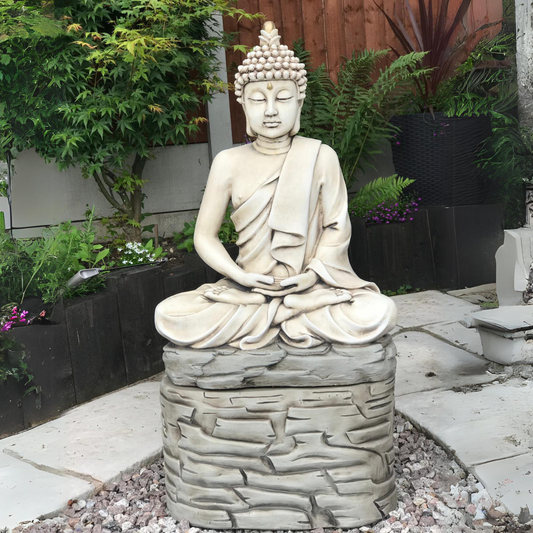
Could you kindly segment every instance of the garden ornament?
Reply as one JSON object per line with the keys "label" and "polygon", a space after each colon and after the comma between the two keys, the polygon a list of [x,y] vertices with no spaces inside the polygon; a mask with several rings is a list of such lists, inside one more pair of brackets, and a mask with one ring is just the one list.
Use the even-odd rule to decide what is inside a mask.
{"label": "garden ornament", "polygon": [[[297,136],[306,86],[305,67],[284,44],[272,22],[265,23],[257,45],[240,66],[235,85],[253,143],[221,152],[213,163],[195,229],[195,248],[204,261],[223,276],[222,280],[165,299],[155,310],[157,331],[170,342],[163,351],[167,375],[161,386],[168,503],[172,515],[198,526],[219,529],[311,529],[317,527],[356,527],[382,519],[395,505],[392,434],[394,394],[395,349],[388,332],[396,325],[396,304],[353,272],[347,254],[351,231],[347,208],[347,192],[336,153],[320,141]],[[232,219],[239,234],[239,256],[234,263],[217,236],[229,202],[233,205]]]}

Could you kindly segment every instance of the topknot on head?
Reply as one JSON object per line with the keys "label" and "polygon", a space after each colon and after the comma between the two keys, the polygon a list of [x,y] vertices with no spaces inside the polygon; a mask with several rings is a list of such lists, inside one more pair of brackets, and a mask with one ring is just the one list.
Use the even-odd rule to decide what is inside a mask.
{"label": "topknot on head", "polygon": [[281,38],[273,22],[269,21],[264,24],[259,37],[259,46],[255,46],[252,51],[248,53],[247,57],[239,67],[235,79],[235,92],[238,103],[243,103],[242,97],[245,84],[257,81],[284,80],[293,80],[299,88],[299,100],[305,98],[306,85],[307,81],[305,67],[288,47],[280,42]]}

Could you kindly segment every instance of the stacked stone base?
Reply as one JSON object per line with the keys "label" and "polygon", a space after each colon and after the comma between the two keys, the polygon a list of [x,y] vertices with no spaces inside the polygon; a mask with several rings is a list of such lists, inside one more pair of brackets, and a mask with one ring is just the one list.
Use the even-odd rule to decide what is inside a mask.
{"label": "stacked stone base", "polygon": [[[246,387],[224,390],[177,385],[167,376],[162,382],[161,397],[163,413],[166,480],[169,510],[176,519],[185,519],[195,526],[214,529],[287,529],[300,530],[321,527],[352,528],[382,520],[396,505],[393,465],[393,433],[395,349],[389,337],[380,343],[358,348],[327,347],[320,356],[322,369],[337,357],[349,358],[351,364],[357,364],[357,353],[367,366],[372,358],[376,372],[347,372],[341,377],[331,367],[330,377],[321,372],[323,385],[315,387],[290,386],[291,377],[288,369],[285,385],[266,388],[250,378]],[[269,352],[283,350],[287,358],[298,355],[302,364],[308,357],[288,347],[276,345],[261,351],[242,355],[235,349],[201,351],[195,371],[200,379],[205,379],[207,352],[220,362],[215,367],[226,373],[231,369],[222,363],[247,357],[265,358]],[[183,378],[190,371],[179,372],[180,361],[189,360],[190,351],[167,346],[164,358],[175,380]],[[277,364],[270,364],[257,376],[262,384]],[[334,382],[365,381],[356,383],[330,384]]]}

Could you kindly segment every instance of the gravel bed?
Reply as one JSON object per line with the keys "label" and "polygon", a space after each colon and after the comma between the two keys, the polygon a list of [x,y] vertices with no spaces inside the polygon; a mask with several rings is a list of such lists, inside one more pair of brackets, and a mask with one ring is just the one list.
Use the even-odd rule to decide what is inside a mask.
{"label": "gravel bed", "polygon": [[[395,423],[396,461],[395,466],[399,500],[398,508],[390,514],[389,518],[370,527],[347,530],[347,533],[387,533],[391,532],[408,533],[455,533],[477,531],[526,533],[533,530],[533,521],[526,511],[520,514],[520,518],[506,514],[505,509],[491,499],[489,495],[473,476],[469,475],[434,442],[401,417],[396,415]],[[212,530],[202,530],[191,526],[184,520],[178,522],[169,516],[165,503],[165,480],[162,459],[132,474],[123,475],[121,482],[111,484],[87,501],[72,501],[62,515],[56,518],[19,525],[12,533],[218,533]],[[320,529],[315,529],[312,533],[344,533],[341,529]],[[273,530],[268,532],[251,531],[251,533],[282,533],[276,529],[277,524],[272,524]],[[242,529],[235,533],[245,533]]]}

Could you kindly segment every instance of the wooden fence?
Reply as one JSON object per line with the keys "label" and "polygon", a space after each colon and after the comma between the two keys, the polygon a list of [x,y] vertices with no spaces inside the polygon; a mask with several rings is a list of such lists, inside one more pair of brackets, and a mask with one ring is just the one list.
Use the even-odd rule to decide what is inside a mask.
{"label": "wooden fence", "polygon": [[[273,20],[282,38],[282,43],[290,46],[297,38],[304,38],[306,49],[310,51],[313,65],[317,66],[324,63],[334,80],[344,56],[351,56],[352,52],[367,49],[383,49],[393,47],[400,49],[399,45],[383,14],[379,10],[374,0],[238,0],[237,6],[251,13],[262,12],[267,20]],[[502,15],[502,0],[472,0],[472,4],[463,22],[463,26],[471,31],[481,28],[485,36],[493,36],[499,32]],[[257,44],[261,22],[239,21],[231,19],[224,20],[225,31],[238,32],[238,43],[251,47]],[[233,137],[235,143],[243,143],[245,130],[243,113],[232,92],[230,97]],[[401,0],[375,0],[389,15],[393,14],[395,5],[404,24],[409,27],[408,17]],[[228,52],[227,59],[231,82],[236,67],[244,58],[242,53]],[[455,12],[461,0],[449,0],[451,13]],[[416,15],[417,0],[411,0],[411,4]]]}

